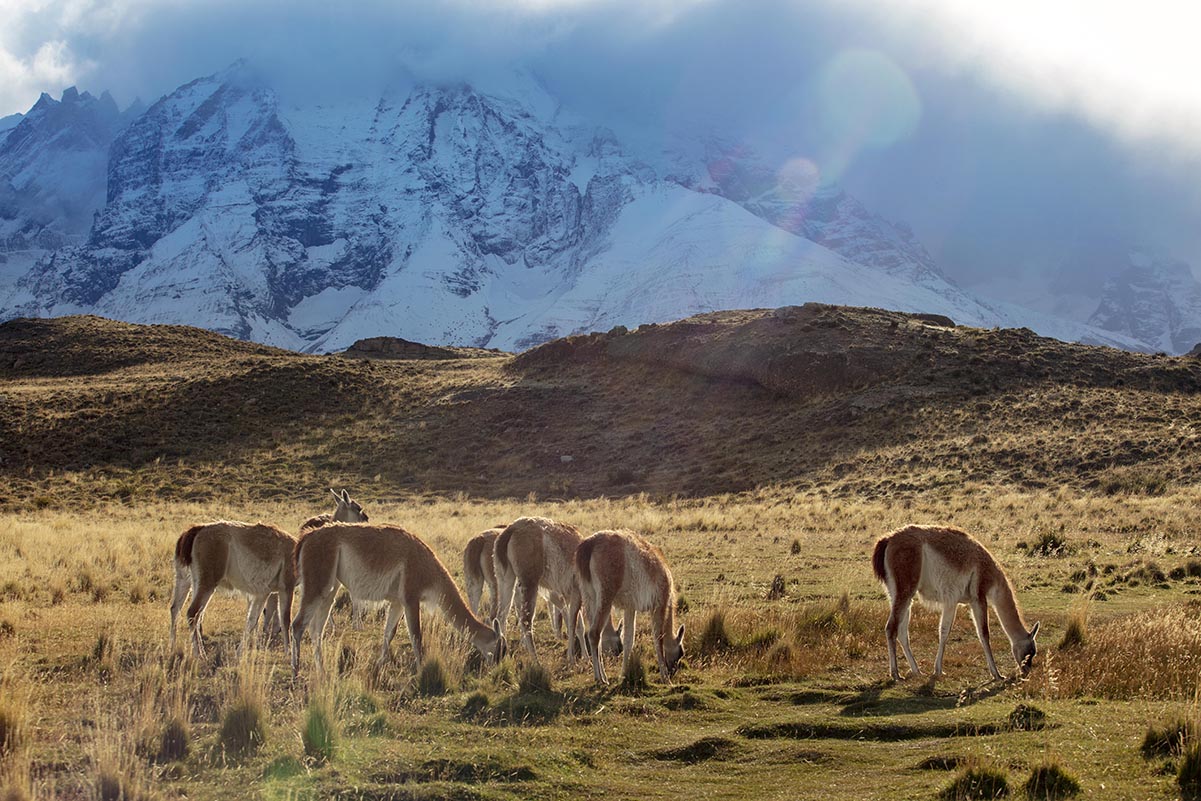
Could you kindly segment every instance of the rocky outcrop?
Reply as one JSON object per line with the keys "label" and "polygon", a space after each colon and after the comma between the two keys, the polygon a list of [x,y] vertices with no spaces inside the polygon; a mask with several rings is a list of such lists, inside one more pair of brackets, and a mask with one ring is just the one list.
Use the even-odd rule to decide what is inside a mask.
{"label": "rocky outcrop", "polygon": [[1090,325],[1129,336],[1147,344],[1148,349],[1172,353],[1184,353],[1201,339],[1201,285],[1188,265],[1180,261],[1152,256],[1136,251],[1129,255],[1129,266],[1105,283],[1099,306],[1089,321]]}

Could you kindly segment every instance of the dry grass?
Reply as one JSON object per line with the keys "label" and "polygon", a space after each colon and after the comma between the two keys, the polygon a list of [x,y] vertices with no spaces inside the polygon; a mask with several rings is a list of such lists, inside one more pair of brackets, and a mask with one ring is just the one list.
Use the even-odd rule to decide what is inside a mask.
{"label": "dry grass", "polygon": [[1148,698],[1183,701],[1191,700],[1201,688],[1201,605],[1189,602],[1154,608],[1093,625],[1088,641],[1066,654],[1048,655],[1047,669],[1037,674],[1028,685],[1030,694],[1065,698],[1090,696],[1111,699]]}
{"label": "dry grass", "polygon": [[[130,795],[218,799],[261,789],[270,797],[389,797],[401,783],[413,797],[657,797],[669,786],[719,797],[823,796],[833,799],[934,798],[952,779],[943,770],[1002,763],[1017,777],[1056,754],[1055,765],[1117,799],[1167,798],[1187,760],[1171,753],[1143,761],[1138,747],[1150,723],[1187,717],[1201,670],[1201,613],[1189,600],[1200,589],[1201,403],[1192,362],[1058,347],[1013,332],[928,331],[917,325],[866,343],[917,347],[924,366],[890,383],[872,379],[825,393],[767,392],[758,381],[786,380],[788,372],[733,382],[658,363],[592,359],[585,343],[561,365],[520,365],[509,357],[373,365],[252,350],[182,353],[176,360],[106,361],[88,376],[0,372],[0,441],[23,443],[0,469],[0,664],[18,663],[29,698],[14,705],[32,724],[10,774],[23,793],[83,799],[126,789]],[[653,680],[635,695],[594,688],[586,661],[573,674],[562,661],[562,643],[541,631],[542,676],[513,659],[489,668],[433,609],[423,615],[426,649],[439,663],[444,694],[425,694],[402,633],[395,664],[374,671],[379,626],[356,632],[335,612],[339,673],[318,684],[307,645],[297,683],[278,649],[234,657],[246,607],[238,599],[216,598],[205,620],[210,657],[200,662],[166,653],[171,547],[183,528],[212,519],[266,520],[291,530],[326,505],[327,484],[347,485],[377,520],[399,523],[425,539],[455,574],[466,539],[500,520],[541,513],[587,531],[631,526],[663,548],[676,580],[688,656],[671,689]],[[1013,579],[1027,620],[1043,620],[1039,658],[1027,682],[990,683],[966,614],[956,621],[940,683],[885,682],[885,593],[869,572],[868,555],[877,536],[911,522],[955,524],[985,542]],[[932,667],[938,615],[918,605],[910,631],[923,669]],[[821,336],[849,337],[862,320],[832,313]],[[1043,727],[1014,726],[1011,716],[1019,701],[1046,714]],[[1013,670],[1000,628],[992,627],[1001,670]],[[340,739],[332,764],[321,741],[336,728]],[[90,351],[77,341],[60,343],[84,365]],[[639,618],[639,644],[646,649],[649,625]]]}

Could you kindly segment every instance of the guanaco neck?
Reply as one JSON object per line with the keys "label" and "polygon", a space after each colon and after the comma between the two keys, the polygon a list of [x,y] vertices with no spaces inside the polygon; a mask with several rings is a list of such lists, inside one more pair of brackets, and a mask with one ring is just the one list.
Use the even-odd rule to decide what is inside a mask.
{"label": "guanaco neck", "polygon": [[999,620],[1005,632],[1011,643],[1015,643],[1028,637],[1028,631],[1018,607],[1012,586],[1005,576],[999,573],[992,589],[991,598]]}
{"label": "guanaco neck", "polygon": [[453,624],[476,640],[493,636],[494,632],[473,613],[444,567],[438,564],[433,584],[434,594],[443,613]]}

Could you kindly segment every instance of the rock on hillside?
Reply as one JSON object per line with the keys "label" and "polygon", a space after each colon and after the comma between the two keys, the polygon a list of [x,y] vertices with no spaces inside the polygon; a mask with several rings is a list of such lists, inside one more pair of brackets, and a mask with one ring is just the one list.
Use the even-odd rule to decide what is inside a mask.
{"label": "rock on hillside", "polygon": [[343,355],[350,358],[385,359],[453,359],[476,356],[496,356],[501,351],[471,348],[441,347],[414,342],[400,338],[383,336],[358,340],[350,347],[343,351]]}

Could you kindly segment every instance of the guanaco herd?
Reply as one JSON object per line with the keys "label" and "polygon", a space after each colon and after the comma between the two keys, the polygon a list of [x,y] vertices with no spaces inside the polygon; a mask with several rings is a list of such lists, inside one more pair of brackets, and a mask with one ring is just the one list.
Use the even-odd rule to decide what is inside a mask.
{"label": "guanaco herd", "polygon": [[[522,646],[537,659],[531,628],[539,595],[546,597],[556,631],[565,628],[568,664],[574,666],[577,652],[590,655],[595,682],[608,684],[602,655],[621,655],[623,673],[628,669],[638,612],[650,615],[652,640],[660,676],[669,685],[684,655],[684,626],[675,627],[676,596],[672,574],[660,550],[632,531],[600,531],[587,538],[569,524],[528,516],[473,536],[463,552],[466,601],[441,560],[422,539],[398,526],[371,524],[361,506],[344,491],[332,491],[338,503],[334,512],[308,519],[296,538],[274,525],[222,521],[188,528],[177,540],[174,559],[175,581],[170,612],[172,649],[179,612],[191,594],[186,616],[196,657],[204,657],[201,623],[205,608],[216,589],[234,590],[249,599],[243,645],[252,638],[261,615],[266,629],[278,624],[295,673],[299,672],[299,646],[306,629],[313,642],[316,673],[323,674],[322,640],[339,585],[349,592],[356,627],[366,602],[386,604],[387,614],[377,667],[391,662],[391,645],[402,611],[419,669],[424,658],[420,613],[422,602],[438,607],[488,661],[498,662],[508,653],[504,627],[516,596]],[[891,610],[885,629],[891,679],[900,680],[896,650],[899,641],[913,677],[922,675],[909,643],[910,608],[916,597],[941,610],[940,635],[933,677],[941,677],[946,644],[958,606],[967,603],[993,679],[1001,679],[990,646],[988,610],[993,607],[1007,636],[1019,670],[1024,676],[1033,665],[1039,622],[1027,628],[1017,604],[1012,584],[988,550],[968,534],[953,528],[910,525],[878,540],[871,558],[873,571],[890,596]],[[298,583],[302,588],[296,614],[292,616],[292,597]],[[622,610],[622,622],[612,625],[613,608]],[[491,595],[488,607],[483,606],[484,589]]]}

